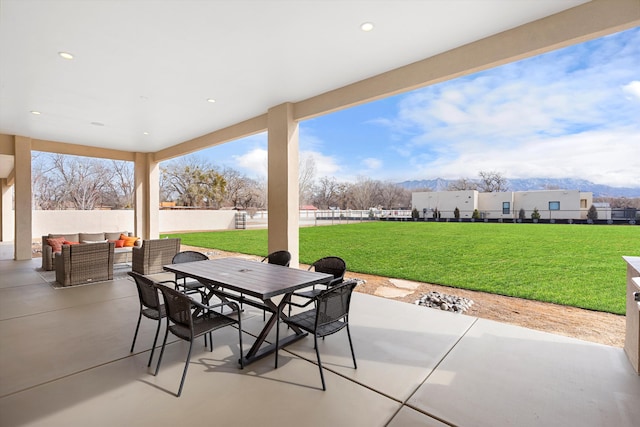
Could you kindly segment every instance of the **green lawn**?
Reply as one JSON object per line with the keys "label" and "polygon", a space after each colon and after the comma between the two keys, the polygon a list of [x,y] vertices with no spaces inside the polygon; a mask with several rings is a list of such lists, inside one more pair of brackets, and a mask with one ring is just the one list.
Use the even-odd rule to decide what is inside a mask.
{"label": "green lawn", "polygon": [[[323,256],[336,255],[346,260],[349,271],[439,284],[620,314],[625,314],[626,265],[621,257],[625,255],[640,255],[640,227],[630,226],[566,225],[554,224],[373,222],[369,223],[300,228],[300,262],[308,264]],[[267,230],[236,230],[218,232],[177,234],[170,237],[181,237],[183,244],[257,255],[267,255]]]}

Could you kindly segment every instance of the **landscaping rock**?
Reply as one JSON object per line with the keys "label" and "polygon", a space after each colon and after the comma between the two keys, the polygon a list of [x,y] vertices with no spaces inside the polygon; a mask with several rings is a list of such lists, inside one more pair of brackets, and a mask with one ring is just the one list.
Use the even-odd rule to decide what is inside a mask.
{"label": "landscaping rock", "polygon": [[417,305],[458,313],[463,313],[469,309],[474,303],[472,300],[452,295],[443,294],[435,291],[433,291],[423,295],[414,303]]}

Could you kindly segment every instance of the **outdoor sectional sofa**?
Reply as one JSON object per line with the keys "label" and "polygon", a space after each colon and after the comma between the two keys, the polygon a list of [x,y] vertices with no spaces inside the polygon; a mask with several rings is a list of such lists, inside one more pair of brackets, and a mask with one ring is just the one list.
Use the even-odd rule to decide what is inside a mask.
{"label": "outdoor sectional sofa", "polygon": [[113,279],[114,249],[115,244],[112,241],[92,244],[63,245],[61,252],[55,252],[55,259],[56,281],[61,286],[71,286],[109,280]]}
{"label": "outdoor sectional sofa", "polygon": [[[132,233],[124,232],[110,232],[88,233],[56,234],[50,234],[42,237],[42,269],[50,271],[55,269],[55,253],[52,246],[48,244],[48,239],[63,237],[65,241],[76,242],[81,245],[88,244],[96,244],[87,242],[94,242],[115,241],[119,240],[121,234],[132,237]],[[113,264],[132,262],[132,247],[116,247],[114,250],[114,255]],[[142,241],[138,238],[133,246],[140,246]]]}

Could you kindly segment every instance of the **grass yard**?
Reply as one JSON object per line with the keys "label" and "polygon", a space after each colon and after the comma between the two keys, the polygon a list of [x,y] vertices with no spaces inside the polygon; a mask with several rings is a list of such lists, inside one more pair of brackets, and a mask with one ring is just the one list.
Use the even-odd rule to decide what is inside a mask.
{"label": "grass yard", "polygon": [[[625,314],[626,265],[621,257],[625,255],[640,256],[640,226],[601,226],[548,224],[476,223],[372,222],[368,223],[300,228],[300,262],[308,264],[323,256],[336,255],[345,259],[349,271],[432,283],[619,314]],[[178,234],[170,236],[182,238],[182,244],[257,255],[267,255],[267,230],[235,230],[217,232]]]}

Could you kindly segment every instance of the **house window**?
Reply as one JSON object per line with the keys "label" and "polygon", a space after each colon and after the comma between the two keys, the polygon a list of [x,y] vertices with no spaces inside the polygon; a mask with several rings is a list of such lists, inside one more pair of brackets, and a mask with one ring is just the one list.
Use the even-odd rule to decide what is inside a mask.
{"label": "house window", "polygon": [[584,209],[587,208],[587,200],[585,199],[580,199],[580,207]]}
{"label": "house window", "polygon": [[502,205],[502,213],[505,214],[509,214],[510,212],[510,202],[503,202]]}
{"label": "house window", "polygon": [[549,210],[552,211],[559,211],[560,209],[560,202],[558,201],[550,201],[549,204]]}

